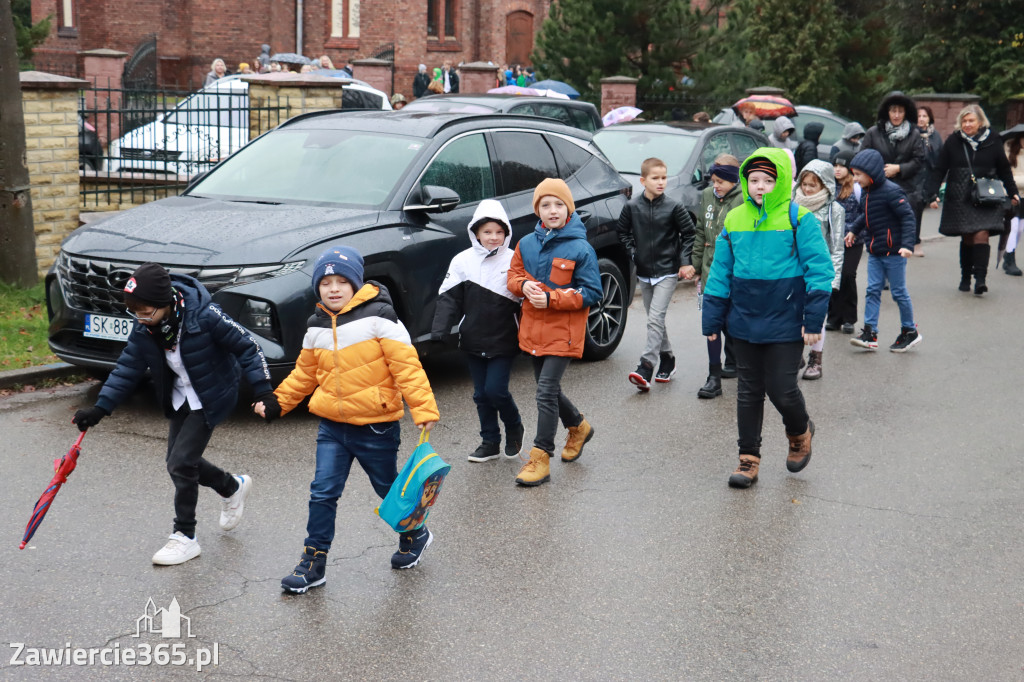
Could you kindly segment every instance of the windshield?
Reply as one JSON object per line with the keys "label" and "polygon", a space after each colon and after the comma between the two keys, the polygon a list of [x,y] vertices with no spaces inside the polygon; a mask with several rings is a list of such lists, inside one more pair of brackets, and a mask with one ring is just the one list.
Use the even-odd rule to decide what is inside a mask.
{"label": "windshield", "polygon": [[426,143],[421,138],[357,131],[335,130],[290,130],[286,128],[268,134],[239,151],[198,183],[188,194],[229,200],[286,203],[340,204],[366,206],[381,206]]}
{"label": "windshield", "polygon": [[496,111],[496,107],[492,107],[481,104],[431,98],[427,97],[406,105],[405,109],[411,111],[449,112],[454,113],[492,113]]}
{"label": "windshield", "polygon": [[666,163],[669,175],[675,175],[682,171],[697,144],[698,137],[690,135],[652,132],[627,128],[617,129],[604,129],[594,134],[594,142],[607,157],[618,172],[625,173],[640,174],[641,165],[644,160],[651,157],[658,157]]}
{"label": "windshield", "polygon": [[248,109],[248,95],[244,93],[210,92],[192,95],[166,116],[164,122],[169,125],[229,127],[248,127],[249,114]]}

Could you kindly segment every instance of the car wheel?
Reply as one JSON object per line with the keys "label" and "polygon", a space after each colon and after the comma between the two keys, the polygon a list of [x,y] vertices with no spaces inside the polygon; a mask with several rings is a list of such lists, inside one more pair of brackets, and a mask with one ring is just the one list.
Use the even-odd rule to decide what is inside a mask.
{"label": "car wheel", "polygon": [[601,283],[603,294],[601,300],[590,308],[583,359],[590,361],[602,360],[610,356],[620,343],[625,328],[628,308],[626,279],[618,265],[610,259],[600,258],[599,263]]}

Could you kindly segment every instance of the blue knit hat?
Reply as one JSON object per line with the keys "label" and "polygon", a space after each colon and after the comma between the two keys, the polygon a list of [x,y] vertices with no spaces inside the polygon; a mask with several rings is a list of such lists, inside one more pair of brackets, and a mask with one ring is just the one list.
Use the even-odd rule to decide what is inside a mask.
{"label": "blue knit hat", "polygon": [[363,259],[360,253],[352,247],[340,246],[329,247],[317,260],[313,273],[313,291],[318,300],[320,299],[319,284],[326,275],[340,275],[350,282],[356,292],[363,286]]}

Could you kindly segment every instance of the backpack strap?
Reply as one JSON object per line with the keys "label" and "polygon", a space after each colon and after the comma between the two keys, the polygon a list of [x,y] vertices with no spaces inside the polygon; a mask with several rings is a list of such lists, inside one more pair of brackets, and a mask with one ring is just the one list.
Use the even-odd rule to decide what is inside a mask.
{"label": "backpack strap", "polygon": [[799,255],[797,249],[797,229],[799,224],[798,211],[798,205],[794,202],[791,201],[789,205],[789,215],[793,236],[792,255],[796,255],[799,259]]}

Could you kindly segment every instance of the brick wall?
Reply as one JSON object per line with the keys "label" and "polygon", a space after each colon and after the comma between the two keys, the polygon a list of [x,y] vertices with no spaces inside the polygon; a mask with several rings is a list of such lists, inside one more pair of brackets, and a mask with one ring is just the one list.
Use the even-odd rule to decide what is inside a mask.
{"label": "brick wall", "polygon": [[[914,96],[915,103],[919,106],[929,106],[932,110],[935,119],[934,126],[944,139],[954,131],[957,117],[960,111],[968,104],[977,104],[980,100],[979,96],[967,94],[949,94],[939,93],[937,94],[921,94]],[[908,113],[909,120],[916,121],[916,111],[912,115]],[[998,122],[994,123],[998,127]]]}

